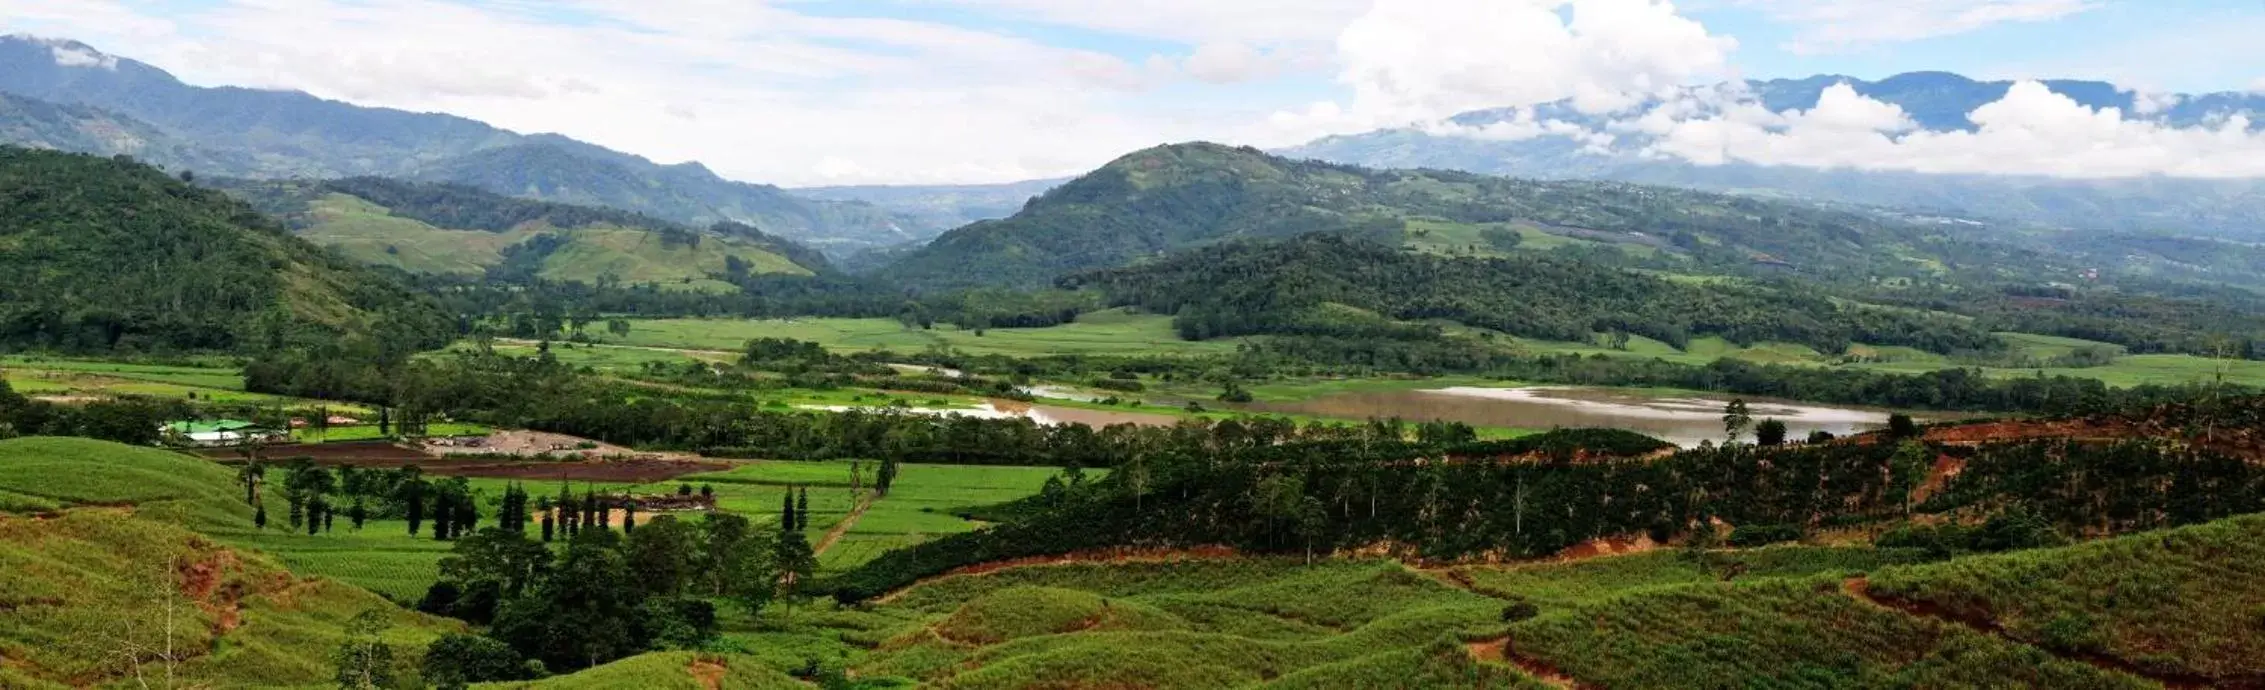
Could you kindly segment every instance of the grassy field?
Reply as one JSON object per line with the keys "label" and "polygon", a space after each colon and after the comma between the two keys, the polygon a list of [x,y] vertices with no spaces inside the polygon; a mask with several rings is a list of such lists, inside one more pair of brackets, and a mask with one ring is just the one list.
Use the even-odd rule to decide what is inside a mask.
{"label": "grassy field", "polygon": [[734,352],[742,349],[748,340],[766,337],[812,341],[842,353],[883,349],[912,353],[936,346],[949,346],[968,353],[1034,356],[1061,354],[1224,354],[1234,352],[1235,340],[1192,342],[1179,339],[1168,316],[1128,313],[1120,309],[1089,313],[1073,323],[1044,329],[988,329],[981,334],[941,324],[930,330],[907,328],[893,319],[846,319],[812,318],[784,320],[669,319],[632,321],[632,332],[618,344]]}
{"label": "grassy field", "polygon": [[[1909,348],[1855,345],[1850,352],[1870,360],[1843,364],[1806,346],[1781,343],[1760,343],[1745,348],[1717,338],[1698,338],[1681,350],[1659,341],[1634,336],[1623,351],[1595,344],[1518,340],[1529,351],[1544,354],[1577,354],[1655,358],[1700,366],[1724,357],[1773,364],[1844,367],[1895,373],[1923,373],[1949,368],[1972,368],[1994,378],[2014,378],[2044,375],[2097,379],[2113,387],[2192,384],[2213,381],[2223,369],[2227,383],[2265,388],[2265,362],[2219,360],[2189,355],[2119,355],[2108,365],[2077,368],[2017,368],[1963,365],[1945,356]],[[2104,343],[2019,333],[2001,333],[2016,355],[2046,359],[2065,355],[2080,347],[2096,347],[2121,352],[2121,348]]]}
{"label": "grassy field", "polygon": [[[1060,473],[1056,468],[962,466],[909,464],[900,466],[899,475],[889,495],[875,501],[867,511],[820,560],[821,569],[828,571],[846,570],[866,562],[892,549],[908,546],[940,536],[974,530],[982,525],[952,515],[956,510],[1011,501],[1038,493],[1047,479]],[[1106,475],[1103,471],[1088,471],[1088,476],[1097,480]]]}

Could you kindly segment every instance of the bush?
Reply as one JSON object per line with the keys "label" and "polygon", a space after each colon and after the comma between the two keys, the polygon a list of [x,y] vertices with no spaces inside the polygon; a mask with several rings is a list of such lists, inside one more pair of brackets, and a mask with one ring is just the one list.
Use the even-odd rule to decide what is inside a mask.
{"label": "bush", "polygon": [[1539,608],[1533,603],[1521,600],[1503,607],[1501,618],[1504,623],[1515,623],[1533,619],[1539,616]]}
{"label": "bush", "polygon": [[1121,392],[1137,393],[1145,391],[1145,386],[1136,380],[1122,380],[1110,378],[1102,379],[1095,379],[1089,382],[1092,387],[1105,390]]}
{"label": "bush", "polygon": [[449,634],[437,639],[428,646],[421,664],[421,673],[426,682],[441,688],[460,687],[473,683],[532,679],[530,672],[540,667],[532,666],[515,650],[503,642],[485,637],[460,634]]}

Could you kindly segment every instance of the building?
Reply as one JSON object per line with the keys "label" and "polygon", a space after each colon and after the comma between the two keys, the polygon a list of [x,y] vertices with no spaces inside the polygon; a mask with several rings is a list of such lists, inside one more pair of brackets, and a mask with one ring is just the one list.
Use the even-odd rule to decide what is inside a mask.
{"label": "building", "polygon": [[238,420],[224,419],[208,421],[177,421],[166,424],[162,430],[167,439],[174,442],[202,446],[225,446],[241,444],[256,439],[274,440],[282,434],[271,430],[263,429],[250,422]]}

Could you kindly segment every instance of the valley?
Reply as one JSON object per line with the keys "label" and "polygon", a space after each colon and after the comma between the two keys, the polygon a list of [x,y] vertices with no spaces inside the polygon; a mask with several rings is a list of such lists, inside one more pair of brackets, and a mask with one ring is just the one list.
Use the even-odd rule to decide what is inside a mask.
{"label": "valley", "polygon": [[[0,36],[0,573],[0,688],[910,688],[1030,690],[1270,688],[2265,688],[2265,375],[2265,268],[2246,177],[2029,178],[1688,160],[1694,122],[1793,138],[1828,120],[1886,151],[1946,137],[1995,137],[2039,91],[2158,143],[2198,129],[2239,151],[2259,101],[2230,93],[2156,97],[2089,81],[1987,83],[1936,73],[1661,88],[1608,113],[1581,98],[1470,112],[1407,128],[1335,134],[1280,151],[1199,140],[1092,153],[1035,136],[1063,120],[1115,143],[1117,124],[1039,108],[1023,93],[940,79],[916,97],[863,101],[865,69],[926,69],[927,49],[981,34],[916,32],[922,21],[806,16],[793,3],[758,9],[787,37],[769,63],[796,88],[669,100],[673,79],[626,88],[611,69],[549,78],[570,53],[618,53],[625,69],[669,46],[667,12],[601,18],[619,43],[552,45],[517,124],[607,120],[612,134],[592,140],[300,91],[223,85],[224,61],[175,75],[72,39]],[[1235,89],[1215,55],[1149,60],[1137,75],[1025,48],[1054,39],[1035,10],[989,61],[1074,67],[1045,96],[1097,79],[1184,116],[1212,106],[1178,78]],[[1013,105],[1013,162],[963,141],[941,94]],[[876,170],[906,170],[818,124],[892,137],[922,126],[920,185],[853,184]],[[409,89],[444,104],[513,70],[465,62]],[[788,126],[755,116],[801,89],[828,92],[842,112]],[[669,75],[733,74],[722,32]],[[851,27],[891,29],[904,54],[866,61]],[[403,54],[365,64],[374,85],[422,65]],[[660,100],[607,109],[556,109],[557,97],[611,103],[634,91]],[[791,188],[716,172],[801,168]],[[684,144],[729,112],[741,133]],[[1286,43],[1250,55],[1306,70]]]}

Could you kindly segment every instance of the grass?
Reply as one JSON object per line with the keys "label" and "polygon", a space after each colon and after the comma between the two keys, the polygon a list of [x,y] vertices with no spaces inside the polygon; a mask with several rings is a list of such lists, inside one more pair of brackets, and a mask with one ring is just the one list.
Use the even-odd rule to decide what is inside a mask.
{"label": "grass", "polygon": [[624,688],[631,687],[658,690],[777,690],[805,688],[809,686],[766,665],[760,660],[742,654],[709,654],[680,651],[648,653],[567,675],[557,676],[538,681],[482,684],[473,686],[490,690],[570,690]]}
{"label": "grass", "polygon": [[[1617,350],[1596,344],[1516,339],[1517,343],[1533,353],[1654,358],[1698,366],[1723,358],[1778,364],[1853,368],[1892,373],[1924,373],[1949,368],[1972,368],[1994,378],[2019,378],[2039,375],[2097,379],[2112,387],[2133,387],[2141,385],[2178,385],[2213,381],[2222,369],[2227,383],[2265,388],[2265,362],[2221,360],[2190,355],[2120,355],[2105,366],[2075,368],[2031,368],[1964,366],[1942,355],[1909,348],[1855,345],[1850,352],[1868,360],[1843,364],[1802,344],[1762,343],[1742,347],[1715,337],[1693,339],[1686,349],[1677,349],[1665,343],[1633,336],[1625,350]],[[2080,347],[2102,347],[2121,352],[2122,348],[2110,344],[2022,333],[1999,333],[2016,354],[2046,359],[2064,355]]]}
{"label": "grass", "polygon": [[1124,310],[1107,310],[1083,315],[1074,323],[1048,328],[1016,329],[988,329],[981,334],[941,324],[932,329],[907,328],[895,320],[818,318],[779,320],[672,319],[632,321],[632,331],[618,344],[702,350],[738,351],[751,339],[769,337],[815,342],[838,352],[851,352],[884,349],[910,353],[937,346],[950,347],[972,354],[996,354],[1025,357],[1064,354],[1125,354],[1214,355],[1234,353],[1236,340],[1181,341],[1167,316],[1130,313]]}
{"label": "grass", "polygon": [[[380,611],[392,624],[384,639],[400,649],[419,649],[443,632],[462,630],[462,624],[408,612],[362,589],[324,579],[300,580],[268,558],[218,545],[182,527],[116,510],[74,510],[52,519],[33,520],[0,516],[0,572],[0,601],[8,611],[7,625],[0,625],[0,652],[9,658],[10,672],[44,683],[130,682],[135,670],[118,660],[127,648],[166,649],[168,641],[187,656],[175,671],[183,684],[219,687],[319,685],[328,682],[334,668],[328,654],[343,640],[347,622],[365,611]],[[162,676],[164,664],[145,654],[141,673]]]}
{"label": "grass", "polygon": [[1873,607],[1841,593],[1838,578],[1763,580],[1755,583],[1694,585],[1638,593],[1513,625],[1510,638],[1516,652],[1600,687],[1719,687],[1727,681],[1742,687],[2032,687],[2141,688],[2153,686],[2134,677],[2102,670],[1952,624]]}
{"label": "grass", "polygon": [[2265,589],[2257,586],[2254,573],[2265,572],[2265,516],[2252,516],[2205,525],[2102,541],[2061,549],[2015,553],[1884,570],[1870,578],[1874,595],[1925,604],[1962,619],[1989,622],[2013,637],[2063,653],[2100,654],[2156,673],[2202,678],[2215,685],[2240,678],[2265,679]]}
{"label": "grass", "polygon": [[[1546,611],[1601,602],[1637,591],[1718,582],[1720,570],[1700,568],[1677,551],[1654,551],[1649,553],[1566,563],[1545,563],[1500,567],[1469,567],[1455,570],[1477,591],[1508,599],[1513,598],[1532,602]],[[1787,546],[1718,553],[1718,569],[1734,562],[1744,567],[1743,579],[1837,575],[1846,576],[1919,561],[1923,556],[1917,552],[1873,549],[1868,547],[1823,547]]]}

